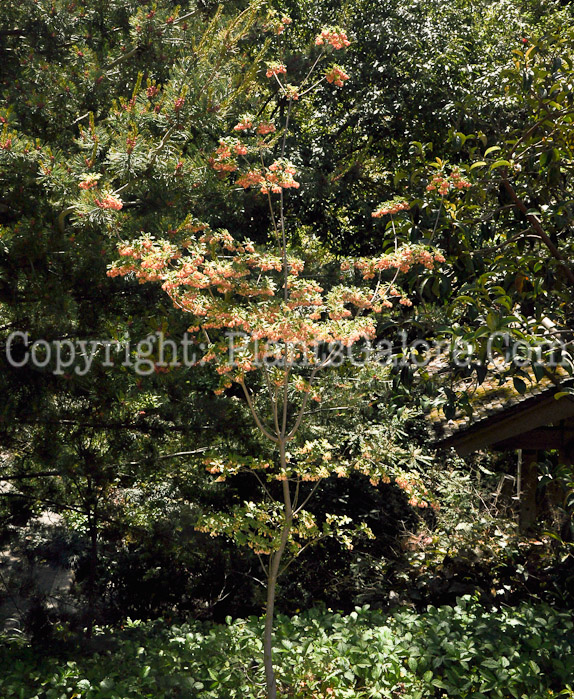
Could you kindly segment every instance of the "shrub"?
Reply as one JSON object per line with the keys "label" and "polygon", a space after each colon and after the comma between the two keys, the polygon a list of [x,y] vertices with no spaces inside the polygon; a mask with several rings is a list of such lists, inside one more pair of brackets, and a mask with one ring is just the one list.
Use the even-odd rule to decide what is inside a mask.
{"label": "shrub", "polygon": [[[276,662],[280,696],[288,699],[372,699],[380,697],[413,699],[455,697],[469,699],[546,698],[554,694],[572,695],[566,684],[574,674],[574,624],[571,614],[544,605],[486,609],[472,597],[462,597],[455,606],[429,607],[422,615],[404,608],[389,616],[362,606],[347,616],[317,608],[293,617],[278,616],[276,630]],[[191,697],[199,699],[260,699],[264,694],[261,631],[263,620],[252,616],[218,625],[196,622],[168,625],[164,622],[131,622],[119,630],[100,628],[94,642],[98,652],[87,654],[37,656],[21,641],[5,639],[0,646],[0,692],[3,697],[27,699],[161,699],[172,697]]]}

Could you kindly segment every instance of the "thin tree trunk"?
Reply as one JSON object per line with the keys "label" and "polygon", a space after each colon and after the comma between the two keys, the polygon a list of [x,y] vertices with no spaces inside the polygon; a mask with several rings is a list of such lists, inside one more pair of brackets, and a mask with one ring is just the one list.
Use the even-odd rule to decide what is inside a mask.
{"label": "thin tree trunk", "polygon": [[[290,491],[288,479],[282,482],[283,488],[283,498],[285,510],[285,515],[281,532],[279,549],[271,557],[267,585],[267,594],[265,622],[263,645],[264,645],[264,666],[265,670],[267,699],[277,699],[277,687],[272,655],[273,641],[273,635],[274,611],[277,581],[279,573],[281,560],[286,547],[292,526],[293,516]],[[286,463],[286,440],[283,436],[279,442],[280,460],[282,470],[285,471]]]}
{"label": "thin tree trunk", "polygon": [[92,637],[95,616],[96,579],[97,575],[98,553],[98,545],[97,538],[98,534],[97,517],[96,512],[93,512],[89,520],[90,552],[89,560],[88,583],[88,601],[86,633],[88,639]]}
{"label": "thin tree trunk", "polygon": [[[264,666],[265,670],[267,699],[277,699],[277,689],[275,672],[273,664],[273,634],[274,612],[277,582],[281,562],[291,531],[293,520],[293,514],[289,482],[286,475],[286,448],[288,440],[287,430],[288,412],[288,387],[289,375],[287,342],[284,342],[284,373],[283,412],[281,424],[279,426],[278,404],[274,403],[274,410],[281,469],[285,479],[282,483],[283,493],[284,515],[279,547],[270,558],[269,569],[267,581],[267,593],[264,636]],[[281,189],[280,200],[280,243],[282,251],[284,287],[283,291],[285,304],[289,301],[289,273],[287,251],[287,243],[285,226],[283,188]],[[289,127],[289,120],[292,107],[292,98],[290,97],[288,103],[285,125],[281,147],[281,158],[285,155],[286,140]],[[281,121],[283,121],[283,103],[280,107]],[[273,209],[269,198],[271,215],[273,220]],[[253,416],[257,419],[254,409],[252,409]],[[293,432],[298,429],[295,425]]]}
{"label": "thin tree trunk", "polygon": [[264,664],[266,680],[266,687],[267,699],[276,699],[277,693],[275,672],[274,672],[272,652],[273,642],[272,638],[274,617],[274,609],[277,578],[280,560],[278,552],[273,555],[271,563],[271,568],[267,584],[267,596],[264,635],[263,643],[264,647]]}

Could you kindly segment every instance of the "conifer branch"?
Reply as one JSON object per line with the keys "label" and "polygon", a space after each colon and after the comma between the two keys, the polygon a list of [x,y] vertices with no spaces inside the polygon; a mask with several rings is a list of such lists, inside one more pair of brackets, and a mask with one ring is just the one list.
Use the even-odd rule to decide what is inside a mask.
{"label": "conifer branch", "polygon": [[106,76],[109,72],[111,70],[119,64],[128,59],[132,57],[141,49],[137,46],[125,54],[123,54],[111,63],[104,67],[104,73]]}

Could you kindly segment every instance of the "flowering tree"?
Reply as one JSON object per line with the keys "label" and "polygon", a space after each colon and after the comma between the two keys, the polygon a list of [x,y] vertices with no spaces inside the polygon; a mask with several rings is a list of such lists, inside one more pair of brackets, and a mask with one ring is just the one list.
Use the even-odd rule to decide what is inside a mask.
{"label": "flowering tree", "polygon": [[[293,105],[324,80],[339,89],[349,77],[338,64],[327,64],[320,78],[313,82],[315,72],[332,52],[344,49],[350,42],[340,27],[327,27],[316,38],[312,66],[296,85],[286,82],[287,66],[281,61],[268,62],[265,74],[281,107],[282,123],[275,123],[269,99],[255,112],[242,115],[233,129],[235,135],[222,138],[207,165],[230,183],[233,192],[253,188],[268,200],[271,228],[268,245],[260,246],[242,236],[214,228],[190,215],[164,240],[147,233],[118,247],[121,258],[108,272],[109,276],[134,275],[141,282],[158,282],[177,307],[194,319],[188,331],[193,334],[202,353],[199,363],[211,363],[220,377],[219,394],[238,386],[260,434],[270,447],[270,456],[235,459],[214,454],[205,460],[206,469],[221,481],[242,471],[253,473],[262,488],[263,499],[238,505],[231,512],[206,516],[198,526],[213,535],[225,535],[251,548],[260,559],[266,580],[267,596],[264,638],[264,657],[267,697],[276,698],[277,690],[272,658],[272,635],[276,587],[281,571],[307,546],[325,536],[337,536],[346,546],[352,546],[352,523],[349,518],[329,515],[321,523],[305,507],[322,480],[334,474],[346,478],[356,471],[366,474],[374,485],[390,478],[387,470],[371,453],[350,460],[324,439],[300,440],[302,426],[312,413],[309,402],[322,400],[320,374],[350,356],[353,347],[377,338],[377,317],[393,308],[396,302],[405,306],[412,304],[398,284],[398,277],[416,265],[430,270],[443,255],[418,245],[399,245],[395,238],[389,251],[372,258],[343,258],[336,273],[328,263],[309,272],[304,252],[296,250],[289,235],[284,204],[285,190],[299,188],[297,168],[285,155]],[[403,200],[383,203],[372,216],[392,216],[410,208]],[[290,23],[289,17],[274,15],[269,25],[278,34]],[[97,205],[113,209],[113,201],[106,199]]]}

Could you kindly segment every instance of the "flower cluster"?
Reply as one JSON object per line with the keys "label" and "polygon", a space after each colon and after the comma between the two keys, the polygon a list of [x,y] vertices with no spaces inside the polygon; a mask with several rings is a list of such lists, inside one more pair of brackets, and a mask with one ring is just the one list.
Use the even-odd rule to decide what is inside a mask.
{"label": "flower cluster", "polygon": [[87,190],[97,187],[100,176],[99,174],[84,174],[82,180],[78,186],[80,189]]}
{"label": "flower cluster", "polygon": [[408,501],[411,506],[423,509],[430,507],[433,509],[439,509],[437,502],[432,501],[432,497],[425,486],[422,483],[414,474],[402,474],[395,478],[396,485],[403,490],[410,496]]}
{"label": "flower cluster", "polygon": [[299,188],[300,184],[293,178],[296,173],[295,166],[289,161],[285,159],[278,159],[271,164],[268,168],[262,169],[251,169],[237,179],[236,184],[246,189],[252,186],[259,186],[261,193],[280,193],[282,189]]}
{"label": "flower cluster", "polygon": [[211,167],[218,172],[232,172],[238,169],[237,163],[235,157],[239,155],[246,155],[248,151],[247,147],[236,138],[221,139],[219,145],[210,161]]}
{"label": "flower cluster", "polygon": [[441,196],[445,196],[451,188],[460,190],[471,188],[471,183],[462,176],[459,168],[454,167],[449,175],[445,175],[441,173],[435,174],[426,188],[427,191],[437,191]]}
{"label": "flower cluster", "polygon": [[265,177],[263,175],[260,170],[249,170],[241,176],[236,180],[236,184],[246,189],[250,187],[259,185],[265,181]]}
{"label": "flower cluster", "polygon": [[[292,281],[290,285],[290,294],[288,306],[291,310],[302,307],[307,308],[311,306],[317,307],[321,309],[323,305],[323,300],[322,295],[323,289],[315,280],[305,279],[298,279]],[[320,315],[310,314],[316,319]]]}
{"label": "flower cluster", "polygon": [[282,74],[286,74],[287,70],[286,71],[286,66],[282,63],[273,61],[268,63],[267,64],[266,77],[269,78]]}
{"label": "flower cluster", "polygon": [[243,114],[241,117],[239,122],[233,127],[234,131],[240,132],[243,131],[248,131],[255,128],[258,135],[264,136],[270,133],[274,133],[277,129],[273,123],[263,121],[257,124],[256,123],[255,117],[249,114]]}
{"label": "flower cluster", "polygon": [[343,82],[349,79],[349,75],[338,65],[334,65],[326,69],[325,77],[328,83],[333,83],[337,86],[341,87],[343,86]]}
{"label": "flower cluster", "polygon": [[135,147],[137,140],[137,136],[135,135],[131,135],[126,138],[126,151],[129,155],[130,154],[132,153]]}
{"label": "flower cluster", "polygon": [[383,202],[372,214],[372,218],[379,218],[389,214],[392,215],[402,211],[410,209],[410,205],[405,201],[398,197],[395,197],[394,199]]}
{"label": "flower cluster", "polygon": [[107,274],[110,278],[121,276],[125,276],[131,272],[133,272],[136,270],[136,266],[132,264],[126,265],[117,265],[108,270]]}
{"label": "flower cluster", "polygon": [[336,286],[327,296],[327,306],[329,313],[329,317],[333,320],[340,320],[344,318],[350,318],[354,315],[352,310],[344,306],[347,305],[354,306],[358,311],[367,310],[371,310],[375,312],[380,312],[381,308],[378,303],[379,299],[378,295],[373,294],[371,290],[354,287]]}
{"label": "flower cluster", "polygon": [[238,124],[234,126],[234,130],[237,131],[249,130],[253,128],[253,119],[252,115],[245,114],[242,115]]}
{"label": "flower cluster", "polygon": [[397,270],[402,273],[406,273],[415,265],[419,264],[432,271],[435,262],[444,262],[446,258],[439,252],[430,250],[422,246],[405,246],[397,251],[389,254],[384,254],[379,257],[367,258],[359,258],[352,261],[344,260],[341,264],[341,269],[343,272],[348,271],[353,267],[360,273],[365,280],[372,279],[381,272],[387,270]]}
{"label": "flower cluster", "polygon": [[106,210],[106,209],[113,210],[117,211],[122,209],[123,205],[122,201],[116,196],[112,194],[108,194],[101,200],[95,198],[95,204],[100,208]]}
{"label": "flower cluster", "polygon": [[284,93],[286,98],[293,101],[297,101],[299,97],[299,93],[298,92],[299,88],[291,84],[286,84],[284,87]]}
{"label": "flower cluster", "polygon": [[279,35],[284,31],[286,27],[292,23],[292,19],[287,15],[283,14],[279,15],[274,9],[268,13],[267,22],[263,26],[263,31],[272,32]]}
{"label": "flower cluster", "polygon": [[269,122],[261,122],[257,127],[257,133],[263,136],[276,131],[276,128],[274,124]]}
{"label": "flower cluster", "polygon": [[299,188],[300,184],[293,179],[296,172],[295,166],[286,159],[282,158],[273,162],[269,167],[265,177],[266,183],[261,188],[261,193],[269,193],[267,192],[279,193],[282,189],[295,188]]}
{"label": "flower cluster", "polygon": [[327,27],[322,30],[320,34],[316,37],[315,44],[318,45],[329,45],[338,50],[348,47],[350,43],[345,32],[338,27]]}

